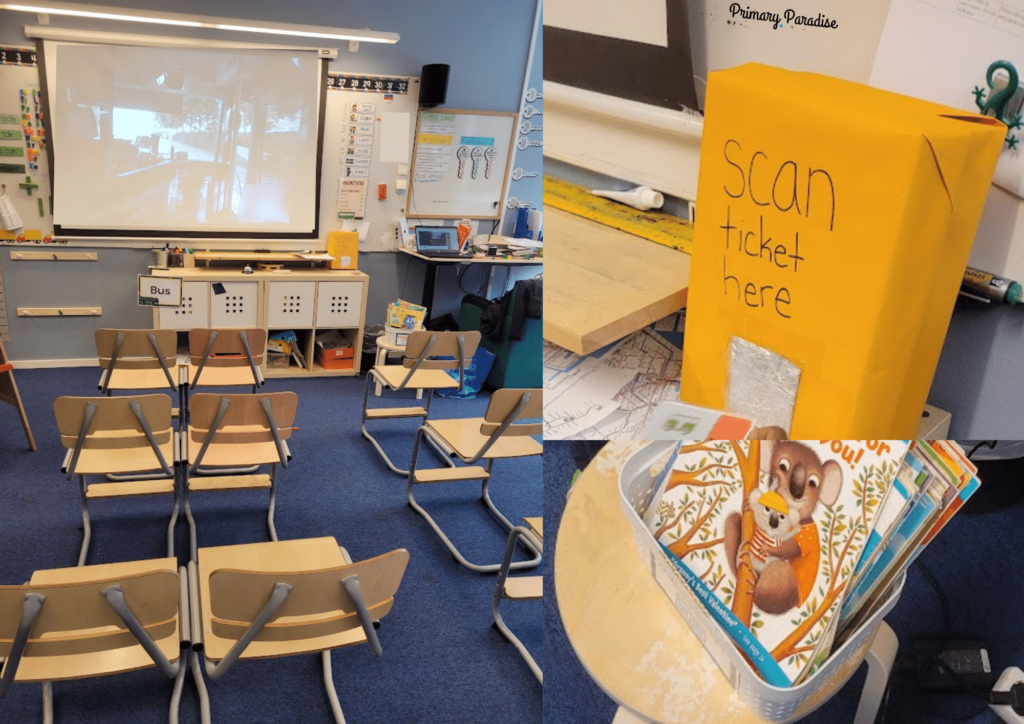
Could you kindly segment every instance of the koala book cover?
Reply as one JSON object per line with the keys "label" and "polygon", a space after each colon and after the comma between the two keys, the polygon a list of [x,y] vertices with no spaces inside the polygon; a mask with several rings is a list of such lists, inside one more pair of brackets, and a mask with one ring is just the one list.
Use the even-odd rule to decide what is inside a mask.
{"label": "koala book cover", "polygon": [[794,686],[828,654],[834,634],[834,621],[879,509],[909,445],[904,441],[755,441],[683,443],[667,470],[644,520],[683,578],[711,615],[729,634],[768,682],[777,686]]}

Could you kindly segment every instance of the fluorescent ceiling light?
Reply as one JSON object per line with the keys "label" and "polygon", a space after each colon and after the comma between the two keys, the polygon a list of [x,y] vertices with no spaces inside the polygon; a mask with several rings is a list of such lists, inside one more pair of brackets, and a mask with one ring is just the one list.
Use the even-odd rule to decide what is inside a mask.
{"label": "fluorescent ceiling light", "polygon": [[0,8],[14,11],[83,17],[108,20],[224,30],[321,39],[354,40],[363,42],[393,44],[399,41],[401,37],[397,33],[339,28],[327,28],[305,25],[242,20],[233,18],[198,16],[158,11],[137,11],[132,9],[103,6],[83,5],[65,2],[52,2],[6,3],[0,2]]}

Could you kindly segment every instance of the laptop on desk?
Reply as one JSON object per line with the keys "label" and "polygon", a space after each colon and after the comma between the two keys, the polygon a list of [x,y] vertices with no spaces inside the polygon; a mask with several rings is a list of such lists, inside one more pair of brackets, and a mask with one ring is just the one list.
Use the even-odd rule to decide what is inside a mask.
{"label": "laptop on desk", "polygon": [[416,232],[416,249],[419,254],[430,257],[461,257],[456,227],[417,227]]}

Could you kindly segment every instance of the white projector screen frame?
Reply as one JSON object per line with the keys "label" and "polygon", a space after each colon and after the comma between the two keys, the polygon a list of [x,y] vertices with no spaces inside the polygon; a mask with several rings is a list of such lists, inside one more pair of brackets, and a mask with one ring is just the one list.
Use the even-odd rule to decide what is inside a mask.
{"label": "white projector screen frame", "polygon": [[[77,224],[62,209],[61,200],[70,198],[62,193],[75,190],[61,187],[62,181],[74,176],[68,166],[62,165],[60,160],[78,152],[61,132],[54,134],[54,109],[50,106],[56,104],[50,89],[57,89],[58,69],[55,61],[60,46],[104,46],[117,49],[102,42],[92,43],[39,40],[37,44],[37,56],[40,60],[40,80],[43,92],[43,112],[50,142],[47,157],[53,182],[54,230],[56,236],[66,238],[89,238],[165,240],[272,241],[295,241],[319,238],[321,169],[327,84],[327,66],[315,47],[309,49],[311,62],[316,63],[316,89],[311,102],[315,103],[310,120],[303,120],[302,125],[315,123],[315,129],[304,127],[306,139],[315,138],[315,148],[312,159],[307,158],[304,169],[314,166],[310,173],[308,194],[295,195],[295,188],[302,184],[278,183],[278,201],[267,203],[266,196],[251,195],[257,201],[246,206],[235,186],[236,171],[245,174],[241,163],[232,168],[230,182],[221,184],[216,196],[212,194],[213,185],[209,177],[200,193],[186,195],[187,187],[178,180],[190,173],[172,169],[187,164],[188,152],[182,154],[179,149],[187,145],[180,142],[174,147],[173,139],[159,138],[150,150],[159,157],[156,162],[161,168],[155,170],[152,166],[142,169],[148,175],[174,176],[174,180],[166,182],[173,199],[187,200],[193,205],[185,208],[185,213],[199,213],[194,224],[188,219],[165,224],[128,223],[120,226],[93,223]],[[222,217],[234,217],[239,210],[256,209],[249,213],[249,224],[240,223],[233,228],[226,222],[218,226],[202,225],[208,204],[219,200]],[[193,48],[185,42],[175,50],[200,53],[283,54],[293,57],[304,49],[215,49]],[[222,111],[214,125],[221,124],[221,129],[230,128],[230,115]],[[259,191],[274,190],[273,184],[252,184],[249,188]],[[292,222],[294,216],[301,216],[303,222],[298,229]],[[291,206],[287,206],[288,193],[298,200]],[[202,195],[201,209],[197,212],[195,198]],[[102,195],[93,199],[94,203],[105,203]],[[154,53],[164,52],[167,48],[153,47]],[[87,189],[83,193],[87,199],[95,190]],[[162,188],[155,191],[156,196],[168,193]],[[118,144],[137,146],[122,139]],[[306,170],[301,170],[302,178],[307,180]],[[245,162],[247,157],[238,156]],[[138,46],[131,51],[138,52]]]}

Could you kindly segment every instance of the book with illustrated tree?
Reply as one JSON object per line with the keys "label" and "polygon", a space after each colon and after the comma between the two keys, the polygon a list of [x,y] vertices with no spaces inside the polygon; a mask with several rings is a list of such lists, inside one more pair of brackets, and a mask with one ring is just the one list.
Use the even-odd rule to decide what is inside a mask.
{"label": "book with illustrated tree", "polygon": [[691,590],[770,684],[786,687],[800,682],[829,654],[835,634],[839,610],[878,513],[909,447],[906,441],[751,441],[683,443],[665,471],[644,521]]}

